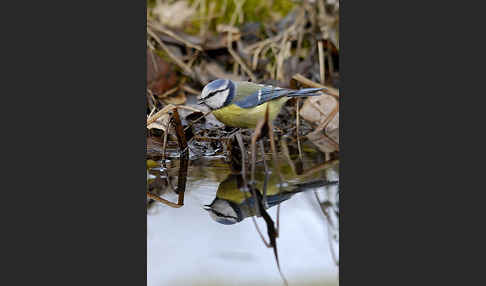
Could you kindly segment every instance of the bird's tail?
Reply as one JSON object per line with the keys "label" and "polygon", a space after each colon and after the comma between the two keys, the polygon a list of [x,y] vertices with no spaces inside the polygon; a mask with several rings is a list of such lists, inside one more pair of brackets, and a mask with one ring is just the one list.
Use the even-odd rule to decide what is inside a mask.
{"label": "bird's tail", "polygon": [[328,90],[325,88],[304,88],[306,89],[294,90],[293,90],[287,94],[287,96],[292,97],[299,97],[314,96],[321,95],[320,91],[324,90]]}

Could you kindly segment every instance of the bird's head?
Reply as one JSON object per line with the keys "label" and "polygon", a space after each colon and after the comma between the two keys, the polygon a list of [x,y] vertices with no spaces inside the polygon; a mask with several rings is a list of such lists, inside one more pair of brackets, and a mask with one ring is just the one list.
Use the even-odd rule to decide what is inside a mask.
{"label": "bird's head", "polygon": [[211,204],[203,207],[209,214],[211,218],[217,222],[222,224],[229,225],[239,222],[243,219],[239,213],[237,206],[233,204],[226,200],[219,199],[215,199]]}
{"label": "bird's head", "polygon": [[230,80],[226,79],[218,79],[211,82],[206,85],[198,98],[199,103],[203,103],[213,110],[221,108],[229,104],[234,96],[235,91],[235,87],[234,83]]}

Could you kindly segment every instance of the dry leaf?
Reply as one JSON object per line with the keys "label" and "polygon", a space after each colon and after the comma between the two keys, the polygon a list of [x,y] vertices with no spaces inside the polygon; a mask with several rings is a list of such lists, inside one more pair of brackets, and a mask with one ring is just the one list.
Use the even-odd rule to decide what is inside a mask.
{"label": "dry leaf", "polygon": [[[326,128],[325,132],[330,136],[333,131],[338,130],[339,132],[339,112],[337,112],[335,116],[333,118],[329,123]],[[337,138],[335,141],[338,142],[339,142]],[[339,134],[339,133],[340,132],[336,133]]]}
{"label": "dry leaf", "polygon": [[315,130],[306,136],[312,143],[316,145],[321,152],[328,153],[333,152],[339,150],[339,145],[328,137],[329,136],[326,136],[322,130]]}
{"label": "dry leaf", "polygon": [[172,66],[157,55],[149,50],[147,50],[147,86],[154,94],[159,95],[164,93],[174,87],[177,83],[178,78],[174,68]]}
{"label": "dry leaf", "polygon": [[300,113],[303,118],[317,126],[317,129],[306,136],[309,140],[317,146],[320,151],[325,152],[331,152],[339,150],[339,111],[335,112],[338,107],[338,103],[335,98],[326,94],[320,96],[308,97],[305,101]]}
{"label": "dry leaf", "polygon": [[152,129],[158,129],[163,131],[166,132],[168,125],[170,116],[167,112],[166,114],[164,114],[154,122],[148,125],[147,127],[149,130]]}
{"label": "dry leaf", "polygon": [[[315,96],[309,97],[304,101],[304,105],[300,111],[300,115],[306,120],[318,126],[329,116],[336,106],[337,102],[335,98],[326,94],[319,96]],[[339,123],[338,121],[333,124],[338,125]],[[336,117],[334,115],[333,121]]]}

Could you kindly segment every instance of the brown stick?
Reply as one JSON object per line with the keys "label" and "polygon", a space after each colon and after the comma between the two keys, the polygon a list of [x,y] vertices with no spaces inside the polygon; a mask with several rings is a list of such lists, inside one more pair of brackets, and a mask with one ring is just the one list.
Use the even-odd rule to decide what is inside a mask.
{"label": "brown stick", "polygon": [[198,45],[190,43],[190,42],[179,36],[170,30],[159,24],[152,22],[148,22],[147,24],[153,29],[163,33],[183,43],[188,47],[193,48],[200,51],[203,51],[202,47]]}
{"label": "brown stick", "polygon": [[252,72],[251,70],[235,51],[234,51],[232,47],[231,32],[229,32],[227,33],[228,39],[227,48],[229,52],[233,57],[248,75],[251,78],[252,82],[257,82],[257,80],[255,76]]}
{"label": "brown stick", "polygon": [[178,203],[179,205],[183,205],[185,188],[186,186],[187,175],[188,163],[189,155],[187,145],[187,141],[183,130],[182,125],[177,109],[174,109],[173,116],[174,121],[175,125],[176,135],[178,139],[179,146],[180,152],[180,164],[178,178],[178,183],[177,192],[179,196]]}
{"label": "brown stick", "polygon": [[173,54],[170,50],[159,38],[151,29],[147,28],[147,33],[149,33],[157,42],[160,46],[174,62],[175,63],[188,75],[192,76],[193,74],[191,68],[180,59]]}
{"label": "brown stick", "polygon": [[322,85],[325,85],[325,72],[324,57],[324,53],[322,40],[320,40],[317,42],[318,44],[319,64],[320,66],[320,80]]}

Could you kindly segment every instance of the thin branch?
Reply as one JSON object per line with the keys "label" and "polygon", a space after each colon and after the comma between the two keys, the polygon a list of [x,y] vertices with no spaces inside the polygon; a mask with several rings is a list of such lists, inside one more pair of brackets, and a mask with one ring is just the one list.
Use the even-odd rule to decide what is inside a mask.
{"label": "thin branch", "polygon": [[200,51],[203,51],[202,47],[196,44],[194,44],[179,36],[170,30],[161,25],[157,23],[152,22],[148,22],[148,24],[152,29],[163,33],[183,43],[188,47],[193,48]]}
{"label": "thin branch", "polygon": [[251,78],[252,82],[257,82],[257,80],[255,76],[250,69],[237,53],[233,50],[232,45],[232,38],[231,40],[232,34],[228,30],[227,35],[228,39],[227,44],[227,48],[229,52],[235,60],[243,69],[248,75]]}
{"label": "thin branch", "polygon": [[147,28],[147,33],[151,35],[157,42],[161,47],[174,62],[176,64],[187,74],[189,75],[193,75],[193,73],[190,67],[172,53],[168,47],[159,39],[151,29]]}

